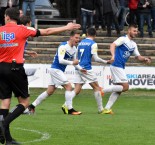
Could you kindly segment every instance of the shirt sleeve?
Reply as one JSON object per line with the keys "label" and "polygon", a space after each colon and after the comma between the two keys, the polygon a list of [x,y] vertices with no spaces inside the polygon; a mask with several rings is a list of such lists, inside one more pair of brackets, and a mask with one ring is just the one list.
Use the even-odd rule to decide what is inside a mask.
{"label": "shirt sleeve", "polygon": [[102,59],[99,57],[98,58],[98,54],[93,54],[93,57],[96,62],[98,62],[102,63],[107,64],[107,61]]}
{"label": "shirt sleeve", "polygon": [[97,43],[94,43],[91,47],[91,54],[97,54],[98,47]]}
{"label": "shirt sleeve", "polygon": [[65,65],[72,65],[73,63],[73,61],[69,61],[64,59],[66,51],[66,50],[65,46],[61,45],[58,49],[58,55],[59,63]]}
{"label": "shirt sleeve", "polygon": [[29,38],[27,37],[31,36],[33,37],[37,35],[37,30],[32,27],[28,27],[24,26],[22,28],[22,36],[23,34],[25,38]]}
{"label": "shirt sleeve", "polygon": [[140,54],[138,50],[137,44],[135,44],[135,48],[133,52],[134,57],[135,56],[139,56]]}
{"label": "shirt sleeve", "polygon": [[125,39],[125,37],[119,37],[118,39],[113,42],[114,44],[115,42],[116,46],[119,46],[123,44]]}

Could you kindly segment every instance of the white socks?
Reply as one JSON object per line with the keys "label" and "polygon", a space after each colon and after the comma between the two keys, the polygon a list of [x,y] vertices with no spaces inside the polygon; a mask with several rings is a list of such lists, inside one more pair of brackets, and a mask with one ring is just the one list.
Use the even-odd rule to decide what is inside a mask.
{"label": "white socks", "polygon": [[94,95],[97,103],[99,113],[100,112],[103,110],[102,100],[102,97],[100,93],[100,91],[96,91],[95,93],[94,91]]}
{"label": "white socks", "polygon": [[109,99],[105,107],[105,109],[111,109],[112,106],[115,102],[120,94],[116,92],[113,92],[109,98]]}
{"label": "white socks", "polygon": [[122,92],[123,90],[123,86],[121,85],[115,85],[109,88],[105,88],[104,90],[104,93],[115,92]]}
{"label": "white socks", "polygon": [[46,91],[44,92],[38,96],[36,100],[31,104],[36,107],[38,105],[49,96],[47,92]]}
{"label": "white socks", "polygon": [[65,104],[69,110],[73,108],[72,103],[72,101],[75,96],[75,92],[73,91],[65,91],[65,100],[66,98]]}
{"label": "white socks", "polygon": [[[69,108],[67,109],[72,109],[73,108],[72,105],[72,100],[75,96],[75,92],[73,91],[66,91],[65,94],[65,98],[66,100],[65,105]],[[31,104],[36,107],[38,105],[49,96],[47,92],[46,91],[44,92],[38,96],[36,100]]]}

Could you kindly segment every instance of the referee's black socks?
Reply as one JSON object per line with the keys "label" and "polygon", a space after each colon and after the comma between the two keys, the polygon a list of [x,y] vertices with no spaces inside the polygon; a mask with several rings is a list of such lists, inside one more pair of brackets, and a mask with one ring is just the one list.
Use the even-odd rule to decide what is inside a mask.
{"label": "referee's black socks", "polygon": [[8,114],[9,113],[9,109],[0,109],[0,115],[2,115],[4,119],[5,119],[5,118]]}
{"label": "referee's black socks", "polygon": [[[12,140],[12,138],[10,132],[9,126],[8,125],[5,129],[5,136],[6,140]],[[4,116],[3,117],[4,120],[6,117],[9,113],[9,109],[0,109],[0,115]]]}
{"label": "referee's black socks", "polygon": [[8,114],[4,120],[4,125],[5,127],[9,126],[10,123],[15,119],[21,115],[25,109],[25,108],[22,104],[18,104],[14,109],[13,107],[13,110]]}

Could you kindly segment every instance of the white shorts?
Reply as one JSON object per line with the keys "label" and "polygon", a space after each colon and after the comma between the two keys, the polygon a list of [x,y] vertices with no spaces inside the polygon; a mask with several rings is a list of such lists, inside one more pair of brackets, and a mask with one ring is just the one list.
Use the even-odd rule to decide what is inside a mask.
{"label": "white shorts", "polygon": [[74,83],[82,84],[87,83],[97,82],[98,81],[96,75],[95,77],[95,73],[91,70],[87,70],[87,74],[84,74],[77,70],[76,69],[75,74]]}
{"label": "white shorts", "polygon": [[123,68],[116,67],[111,65],[110,68],[112,76],[113,82],[114,83],[128,83],[128,78],[127,80],[126,74]]}
{"label": "white shorts", "polygon": [[67,78],[64,73],[64,72],[58,69],[51,68],[49,69],[51,77],[51,82],[50,80],[49,85],[53,85],[57,86],[64,85],[69,83]]}

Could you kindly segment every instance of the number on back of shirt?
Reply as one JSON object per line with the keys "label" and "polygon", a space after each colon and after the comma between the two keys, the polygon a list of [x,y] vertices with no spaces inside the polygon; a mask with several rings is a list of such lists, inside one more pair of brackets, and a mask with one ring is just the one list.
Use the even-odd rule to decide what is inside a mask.
{"label": "number on back of shirt", "polygon": [[81,60],[82,56],[84,52],[84,49],[80,49],[80,56],[79,63]]}

